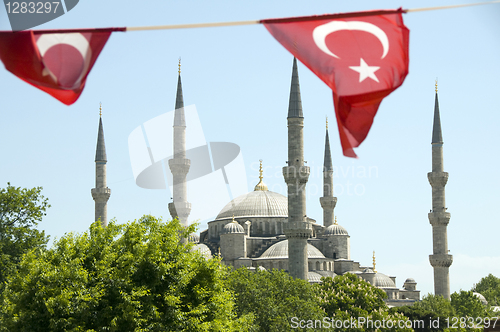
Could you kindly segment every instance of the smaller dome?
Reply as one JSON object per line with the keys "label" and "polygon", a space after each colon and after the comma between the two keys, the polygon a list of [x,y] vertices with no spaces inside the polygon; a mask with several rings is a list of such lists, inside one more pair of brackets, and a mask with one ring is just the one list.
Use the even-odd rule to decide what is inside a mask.
{"label": "smaller dome", "polygon": [[481,302],[483,305],[487,305],[488,303],[484,296],[482,294],[475,292],[473,292],[473,295],[477,297]]}
{"label": "smaller dome", "polygon": [[373,280],[373,286],[380,288],[395,288],[396,286],[392,279],[385,275],[381,273],[376,273]]}
{"label": "smaller dome", "polygon": [[416,281],[412,278],[407,278],[405,282],[406,283],[416,283]]}
{"label": "smaller dome", "polygon": [[321,276],[334,278],[337,275],[332,271],[320,270],[316,270],[313,272],[320,274]]}
{"label": "smaller dome", "polygon": [[311,283],[321,283],[321,281],[322,275],[319,274],[315,272],[309,271],[308,274],[308,281]]}
{"label": "smaller dome", "polygon": [[335,217],[335,219],[334,224],[327,227],[324,233],[325,236],[346,235],[348,235],[348,233],[346,229],[337,223],[337,217]]}
{"label": "smaller dome", "polygon": [[237,222],[233,219],[233,221],[225,225],[223,229],[223,234],[238,234],[245,233],[244,230],[244,228]]}
{"label": "smaller dome", "polygon": [[371,268],[367,268],[363,270],[363,273],[374,273],[374,272]]}
{"label": "smaller dome", "polygon": [[210,250],[206,244],[200,243],[201,244],[196,244],[191,250],[192,252],[197,251],[206,259],[211,259],[212,257],[211,251]]}
{"label": "smaller dome", "polygon": [[[277,258],[283,259],[288,258],[288,240],[284,240],[274,244],[265,251],[259,258],[274,259],[279,259]],[[308,258],[325,258],[321,251],[312,245],[308,243],[307,246],[307,250]]]}

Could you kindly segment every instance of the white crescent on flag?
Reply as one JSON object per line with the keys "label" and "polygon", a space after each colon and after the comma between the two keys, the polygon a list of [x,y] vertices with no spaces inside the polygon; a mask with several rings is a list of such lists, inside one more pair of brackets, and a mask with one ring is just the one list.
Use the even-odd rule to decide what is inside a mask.
{"label": "white crescent on flag", "polygon": [[[92,52],[88,40],[80,33],[67,33],[63,34],[53,33],[48,34],[44,34],[40,36],[37,41],[37,46],[43,61],[44,56],[48,50],[55,46],[63,44],[74,47],[82,56],[83,64],[82,69],[79,75],[74,81],[71,86],[62,87],[69,90],[79,87],[81,81],[85,75],[90,64]],[[44,62],[44,67],[43,76],[50,75],[57,84],[58,78]]]}
{"label": "white crescent on flag", "polygon": [[326,44],[326,37],[330,34],[334,32],[345,30],[353,30],[364,31],[370,33],[379,39],[383,47],[383,53],[381,59],[383,59],[387,54],[389,50],[389,43],[388,38],[384,31],[375,25],[367,22],[355,21],[334,21],[321,25],[315,28],[313,32],[313,40],[320,50],[329,55],[336,58],[340,59],[341,58],[330,51]]}

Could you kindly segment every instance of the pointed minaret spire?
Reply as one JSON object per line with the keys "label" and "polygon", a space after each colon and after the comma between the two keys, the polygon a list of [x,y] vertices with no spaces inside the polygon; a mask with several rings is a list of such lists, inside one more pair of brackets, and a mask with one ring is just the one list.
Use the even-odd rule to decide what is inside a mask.
{"label": "pointed minaret spire", "polygon": [[328,123],[328,118],[326,118],[326,131],[325,144],[324,163],[324,171],[333,171],[332,160],[331,156],[331,152],[329,140]]}
{"label": "pointed minaret spire", "polygon": [[95,161],[107,162],[107,158],[106,153],[104,135],[102,121],[102,106],[100,103],[100,109],[99,107],[100,115],[98,133]]}
{"label": "pointed minaret spire", "polygon": [[298,75],[297,62],[295,56],[293,60],[293,65],[291,85],[290,94],[288,114],[289,118],[299,117],[303,117],[301,98],[300,91],[299,79]]}
{"label": "pointed minaret spire", "polygon": [[288,219],[284,232],[288,240],[289,264],[289,269],[291,277],[308,280],[308,264],[307,239],[312,235],[312,228],[306,216],[306,185],[310,172],[310,168],[304,165],[304,148],[303,133],[304,121],[300,96],[300,91],[296,59],[294,57],[293,66],[288,116],[287,120],[288,124],[288,165],[283,168],[283,173],[288,189]]}
{"label": "pointed minaret spire", "polygon": [[437,91],[437,81],[436,84],[436,89],[433,130],[432,139],[432,172],[428,173],[428,179],[432,187],[432,210],[428,215],[429,221],[432,226],[433,232],[433,254],[429,256],[430,263],[434,270],[434,283],[435,295],[441,295],[446,299],[450,300],[449,268],[453,261],[453,257],[449,254],[447,238],[447,228],[451,216],[446,207],[445,198],[445,186],[449,177],[448,173],[443,171],[443,143],[441,129]]}
{"label": "pointed minaret spire", "polygon": [[434,118],[433,128],[432,139],[432,143],[443,143],[442,133],[441,128],[441,124],[439,111],[438,94],[437,81],[436,79],[435,88],[435,93],[436,91],[435,97]]}
{"label": "pointed minaret spire", "polygon": [[320,203],[323,210],[323,223],[326,228],[334,223],[334,209],[336,205],[337,201],[337,197],[333,197],[333,170],[330,147],[329,139],[328,126],[328,119],[326,119],[326,125],[325,148],[324,160],[323,175],[323,197],[320,197]]}
{"label": "pointed minaret spire", "polygon": [[102,120],[102,105],[100,104],[99,110],[100,114],[97,144],[95,157],[96,171],[96,176],[95,187],[90,191],[95,202],[95,221],[100,219],[102,226],[107,226],[107,202],[110,196],[111,191],[106,184],[106,166],[107,160]]}
{"label": "pointed minaret spire", "polygon": [[180,71],[181,65],[181,59],[179,58],[179,67],[178,74],[179,72],[178,79],[177,90],[175,106],[174,125],[175,126],[186,126],[184,111],[184,105],[182,88],[181,75],[181,69]]}
{"label": "pointed minaret spire", "polygon": [[[183,226],[187,227],[188,223],[187,220],[191,210],[191,204],[187,202],[187,190],[186,177],[190,167],[190,160],[186,158],[186,124],[184,111],[184,107],[181,78],[181,69],[180,57],[179,59],[178,82],[175,107],[174,119],[173,130],[174,128],[173,139],[174,157],[168,161],[169,167],[173,176],[173,202],[169,203],[168,207],[172,218],[177,218]],[[186,239],[182,239],[183,243],[187,241]]]}

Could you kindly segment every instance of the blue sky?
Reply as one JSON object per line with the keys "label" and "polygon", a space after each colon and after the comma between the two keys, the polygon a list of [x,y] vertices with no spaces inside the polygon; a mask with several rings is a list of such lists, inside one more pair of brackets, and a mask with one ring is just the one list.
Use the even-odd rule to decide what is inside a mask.
{"label": "blue sky", "polygon": [[[287,159],[287,134],[286,119],[293,57],[260,25],[249,26],[118,33],[113,33],[88,78],[84,92],[76,103],[68,107],[15,77],[2,67],[0,71],[0,138],[3,160],[0,166],[0,184],[27,187],[41,186],[52,206],[40,226],[53,238],[72,232],[84,232],[94,219],[94,203],[89,191],[94,185],[94,161],[99,115],[99,101],[103,106],[103,119],[108,161],[108,186],[113,190],[108,205],[108,217],[123,222],[148,214],[169,218],[167,205],[171,196],[167,190],[149,190],[135,185],[128,149],[128,137],[134,129],[151,119],[174,109],[178,58],[182,56],[182,76],[185,105],[196,105],[206,141],[231,142],[240,145],[250,191],[258,181],[258,159],[264,159],[264,180],[269,188],[286,195],[281,169]],[[300,63],[299,72],[305,121],[305,158],[311,168],[319,169],[323,162],[325,126],[325,116],[330,117],[330,135],[338,201],[335,211],[339,222],[351,235],[351,257],[363,265],[371,265],[372,250],[376,251],[378,272],[396,276],[399,288],[407,277],[415,278],[422,293],[433,292],[433,273],[427,257],[432,251],[431,227],[427,218],[431,203],[431,190],[426,173],[431,170],[431,136],[434,101],[434,80],[439,79],[439,96],[444,142],[444,168],[450,175],[446,191],[446,203],[451,216],[448,232],[449,248],[455,259],[450,269],[451,291],[469,288],[490,272],[500,277],[500,252],[498,248],[500,184],[498,148],[500,118],[498,96],[500,69],[500,4],[404,14],[405,25],[410,29],[410,68],[404,84],[383,101],[367,139],[357,150],[358,160],[343,157],[334,118],[331,90]],[[37,28],[51,29],[134,26],[234,21],[380,9],[415,8],[467,3],[463,1],[343,1],[203,2],[84,0],[68,13]],[[321,173],[315,172],[308,182],[307,215],[322,223],[322,214],[317,189],[322,183]],[[10,30],[5,10],[0,8],[0,30]]]}

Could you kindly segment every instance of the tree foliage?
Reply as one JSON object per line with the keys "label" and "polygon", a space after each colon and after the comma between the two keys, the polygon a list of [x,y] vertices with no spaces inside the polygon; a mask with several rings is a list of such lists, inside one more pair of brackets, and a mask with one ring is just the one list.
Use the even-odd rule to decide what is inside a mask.
{"label": "tree foliage", "polygon": [[451,295],[451,305],[454,310],[454,315],[457,317],[473,317],[474,319],[478,317],[489,317],[491,314],[487,306],[483,305],[479,298],[474,295],[472,291],[465,291],[461,290],[460,292],[456,292]]}
{"label": "tree foliage", "polygon": [[[351,321],[351,319],[359,323],[364,321],[364,324],[350,325],[347,330],[352,331],[412,331],[412,329],[406,327],[407,318],[402,314],[396,312],[390,313],[388,308],[384,301],[387,295],[384,291],[371,285],[357,276],[349,273],[344,275],[333,278],[322,278],[323,283],[316,286],[318,292],[319,302],[328,317],[335,321]],[[373,323],[370,325],[368,320],[382,322],[392,321],[379,329]],[[346,331],[345,327],[337,328],[329,330],[342,331]]]}
{"label": "tree foliage", "polygon": [[[255,331],[268,332],[291,331],[291,321],[293,317],[306,320],[310,320],[322,319],[324,315],[317,302],[316,294],[314,289],[307,281],[292,278],[289,274],[282,270],[262,271],[251,272],[245,268],[241,268],[232,272],[228,279],[229,284],[235,295],[237,312],[239,316],[252,315],[255,320]],[[305,331],[314,331],[306,329]]]}
{"label": "tree foliage", "polygon": [[500,279],[491,274],[481,279],[479,283],[475,284],[472,290],[483,295],[488,302],[489,305],[494,306],[500,306]]}
{"label": "tree foliage", "polygon": [[[454,311],[453,307],[451,305],[450,301],[446,300],[443,296],[436,296],[432,294],[423,297],[421,301],[416,302],[411,306],[405,306],[391,309],[390,312],[398,312],[403,314],[413,322],[421,321],[425,324],[416,327],[414,331],[424,331],[428,332],[441,331],[448,331],[446,321],[447,318],[453,317]],[[433,321],[433,325],[429,323]]]}
{"label": "tree foliage", "polygon": [[43,231],[40,231],[35,228],[45,215],[46,209],[50,207],[46,198],[41,193],[42,188],[40,187],[29,189],[11,186],[9,182],[7,187],[0,189],[0,293],[2,291],[8,275],[12,273],[21,260],[23,254],[34,248],[41,248],[45,246],[48,240]]}
{"label": "tree foliage", "polygon": [[150,215],[124,225],[118,225],[113,221],[104,229],[98,221],[92,224],[89,231],[80,235],[68,234],[58,240],[49,251],[34,250],[24,256],[18,271],[6,286],[4,302],[1,309],[0,331],[226,331],[246,331],[248,317],[236,319],[232,295],[225,285],[226,269],[216,259],[206,260],[198,253],[189,251],[190,245],[180,244],[179,237],[194,229],[184,231],[178,221],[164,223]]}
{"label": "tree foliage", "polygon": [[451,294],[451,301],[446,299],[442,296],[438,296],[429,294],[420,301],[415,303],[411,306],[407,306],[391,309],[392,312],[399,312],[403,314],[413,321],[420,320],[426,324],[421,328],[415,328],[415,331],[433,331],[482,331],[483,322],[484,318],[491,317],[492,315],[488,308],[482,304],[472,291],[461,291]]}

